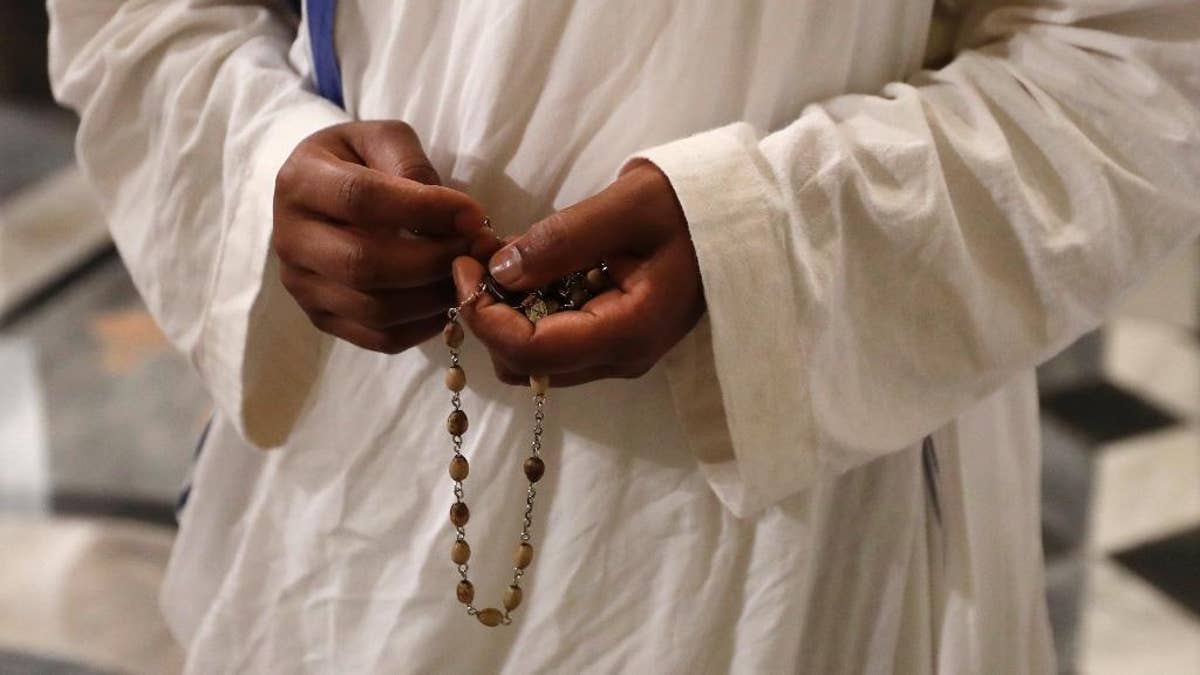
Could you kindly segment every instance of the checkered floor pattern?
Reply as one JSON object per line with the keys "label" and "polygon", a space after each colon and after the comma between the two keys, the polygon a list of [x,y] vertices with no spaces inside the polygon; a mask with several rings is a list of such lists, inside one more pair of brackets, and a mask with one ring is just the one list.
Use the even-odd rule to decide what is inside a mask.
{"label": "checkered floor pattern", "polygon": [[1095,376],[1063,388],[1043,388],[1042,406],[1046,464],[1043,482],[1044,538],[1048,567],[1049,599],[1063,673],[1111,674],[1200,674],[1200,335],[1191,329],[1148,319],[1117,318],[1101,334],[1100,360]]}

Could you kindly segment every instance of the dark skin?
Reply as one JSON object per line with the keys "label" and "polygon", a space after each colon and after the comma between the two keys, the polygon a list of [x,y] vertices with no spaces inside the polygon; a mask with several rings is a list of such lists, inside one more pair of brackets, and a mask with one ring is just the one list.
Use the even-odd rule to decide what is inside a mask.
{"label": "dark skin", "polygon": [[400,121],[349,122],[324,129],[301,141],[278,173],[275,189],[272,246],[280,260],[280,280],[318,329],[369,350],[396,354],[436,335],[445,323],[445,309],[455,302],[455,290],[450,277],[451,262],[458,256],[471,255],[483,259],[503,244],[483,226],[483,208],[465,193],[442,186],[413,129]]}
{"label": "dark skin", "polygon": [[607,261],[613,286],[587,303],[581,310],[557,313],[532,324],[521,313],[485,295],[462,312],[463,320],[490,352],[498,378],[513,385],[527,385],[529,375],[549,375],[553,387],[571,386],[605,378],[632,378],[644,374],[695,325],[705,309],[699,271],[685,217],[666,176],[650,162],[636,161],[604,190],[532,225],[525,234],[504,244],[482,226],[483,208],[467,195],[441,186],[412,129],[400,122],[354,122],[325,129],[302,142],[280,172],[276,185],[273,245],[280,258],[282,282],[318,328],[367,349],[394,354],[434,336],[444,324],[444,310],[456,301],[471,294],[485,275],[484,259],[499,282],[513,290],[532,290],[570,273]]}

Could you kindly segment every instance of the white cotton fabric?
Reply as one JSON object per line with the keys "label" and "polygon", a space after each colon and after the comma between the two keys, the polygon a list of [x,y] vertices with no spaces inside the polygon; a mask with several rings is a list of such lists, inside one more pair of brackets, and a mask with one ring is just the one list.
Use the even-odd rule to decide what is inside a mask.
{"label": "white cotton fabric", "polygon": [[[1038,517],[1038,434],[1033,366],[1099,322],[1121,293],[1200,226],[1200,6],[1192,0],[1077,0],[956,3],[935,13],[930,0],[604,1],[340,2],[335,25],[348,110],[342,111],[312,95],[307,41],[277,3],[50,0],[54,91],[82,114],[78,159],[101,193],[116,242],[155,318],[200,372],[220,411],[201,456],[162,598],[172,628],[189,649],[188,673],[600,672],[735,673],[1053,673],[1045,608]],[[269,245],[274,172],[307,133],[346,119],[402,118],[416,129],[442,178],[477,197],[507,234],[601,189],[630,156],[648,157],[669,176],[692,227],[708,305],[707,317],[656,367],[639,380],[606,381],[552,393],[525,601],[511,626],[484,630],[454,601],[443,347],[436,341],[393,357],[368,352],[317,334],[279,285]],[[466,343],[471,568],[479,606],[499,603],[525,497],[518,466],[532,426],[528,392],[496,383],[481,346]],[[927,51],[956,57],[939,71],[921,71]],[[926,49],[929,35],[945,36],[947,49]],[[921,439],[930,433],[934,452],[923,461]]]}

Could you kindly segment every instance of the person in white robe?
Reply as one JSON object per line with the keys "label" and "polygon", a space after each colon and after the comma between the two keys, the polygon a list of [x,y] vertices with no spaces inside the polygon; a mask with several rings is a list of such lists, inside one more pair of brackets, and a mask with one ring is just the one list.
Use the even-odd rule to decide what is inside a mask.
{"label": "person in white robe", "polygon": [[[283,2],[50,0],[52,81],[57,98],[80,113],[77,160],[99,194],[118,249],[157,323],[192,362],[216,403],[163,591],[163,607],[192,673],[600,672],[735,673],[1054,673],[1039,532],[1039,437],[1034,366],[1098,325],[1121,295],[1200,229],[1200,3],[1190,0],[855,0],[675,0],[412,2],[341,0],[332,22],[345,108],[316,94],[308,30]],[[537,550],[510,626],[482,627],[456,599],[444,372],[447,354],[433,324],[441,307],[370,326],[355,312],[420,283],[423,298],[473,284],[488,264],[511,279],[544,279],[612,224],[603,255],[628,253],[662,197],[665,185],[678,204],[659,271],[621,302],[656,307],[619,350],[565,364],[562,343],[506,333],[506,317],[477,310],[463,352],[472,577],[480,606],[495,604],[507,583],[527,488],[519,469],[532,426],[529,386],[510,386],[539,367],[553,373],[532,537]],[[330,251],[279,251],[272,231],[295,230],[287,195],[300,199],[357,196],[370,224],[313,213],[312,237],[360,237],[343,269],[309,270],[330,290],[338,273],[374,282],[362,302],[313,301],[287,275]],[[457,204],[452,218],[432,207],[431,227],[454,228],[485,215],[525,263],[505,266],[468,226],[459,260],[417,273],[387,257],[439,239],[387,199],[435,179],[419,193]],[[371,119],[426,155],[419,176],[351,152],[280,176],[281,168],[323,133],[358,134]],[[333,165],[374,180],[366,194],[320,178]],[[391,140],[367,134],[364,154],[390,152]],[[621,341],[600,320],[587,345]],[[644,176],[655,188],[629,189],[628,175]],[[376,237],[391,216],[402,236]]]}

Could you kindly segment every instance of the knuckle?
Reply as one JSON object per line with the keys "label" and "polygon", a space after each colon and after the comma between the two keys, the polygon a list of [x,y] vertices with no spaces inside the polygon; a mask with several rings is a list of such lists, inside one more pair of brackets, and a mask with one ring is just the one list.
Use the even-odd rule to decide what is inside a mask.
{"label": "knuckle", "polygon": [[423,160],[400,167],[399,175],[403,178],[417,182],[426,185],[435,185],[440,183],[440,176],[434,168],[427,160]]}
{"label": "knuckle", "polygon": [[299,183],[303,172],[298,152],[294,151],[282,165],[276,175],[275,187],[276,195],[290,193],[291,188]]}
{"label": "knuckle", "polygon": [[553,251],[559,254],[569,253],[566,249],[569,243],[569,238],[567,234],[569,223],[567,217],[561,212],[556,212],[532,227],[527,236],[520,240],[525,242],[524,250],[520,253],[536,255],[543,252]]}
{"label": "knuckle", "polygon": [[279,259],[289,263],[293,261],[293,252],[289,237],[284,234],[284,223],[277,219],[272,231],[271,238],[271,248]]}
{"label": "knuckle", "polygon": [[354,316],[365,325],[376,328],[386,327],[391,324],[391,315],[384,303],[373,297],[367,296],[355,300],[352,304],[351,311]]}
{"label": "knuckle", "polygon": [[365,193],[369,190],[368,182],[360,172],[350,172],[344,176],[338,186],[337,198],[346,210],[352,214],[360,213],[368,198]]}
{"label": "knuckle", "polygon": [[376,282],[377,273],[373,259],[369,255],[366,247],[359,241],[346,246],[343,255],[342,266],[344,278],[349,285],[358,288],[370,287]]}
{"label": "knuckle", "polygon": [[416,139],[416,133],[410,124],[402,120],[387,120],[380,123],[385,131],[389,132],[394,134],[402,140],[409,141]]}

